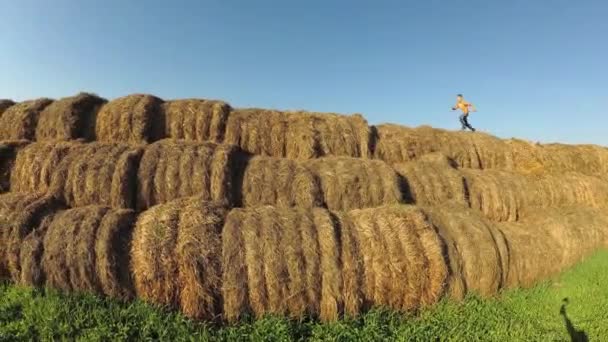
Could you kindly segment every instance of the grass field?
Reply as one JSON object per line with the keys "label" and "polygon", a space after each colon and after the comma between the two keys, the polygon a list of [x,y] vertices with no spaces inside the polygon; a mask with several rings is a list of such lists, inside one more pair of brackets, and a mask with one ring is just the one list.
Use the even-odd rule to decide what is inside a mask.
{"label": "grass field", "polygon": [[330,324],[323,324],[313,321],[293,321],[275,318],[256,320],[246,320],[237,325],[220,327],[194,323],[179,314],[167,312],[138,301],[125,304],[88,295],[64,295],[52,290],[41,290],[18,287],[7,284],[0,285],[0,341],[31,340],[152,340],[179,341],[185,340],[272,341],[307,340],[327,341],[440,340],[467,341],[481,340],[494,341],[569,341],[570,336],[560,310],[564,297],[569,299],[565,314],[576,329],[584,331],[591,342],[608,339],[608,265],[608,251],[602,251],[555,279],[531,289],[506,291],[497,299],[484,300],[471,296],[460,304],[445,301],[414,316],[406,316],[380,310],[371,312],[355,320],[345,320]]}

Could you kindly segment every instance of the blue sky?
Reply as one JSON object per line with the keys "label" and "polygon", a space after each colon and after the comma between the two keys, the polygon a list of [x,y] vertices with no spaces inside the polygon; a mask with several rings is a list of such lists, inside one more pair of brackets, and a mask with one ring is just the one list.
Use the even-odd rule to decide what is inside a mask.
{"label": "blue sky", "polygon": [[192,97],[224,99],[236,107],[249,106],[364,114],[370,123],[392,122],[412,126],[427,125],[458,130],[457,114],[450,110],[456,93],[462,93],[480,109],[471,116],[471,123],[481,130],[503,137],[519,137],[535,141],[608,144],[606,119],[608,112],[608,2],[551,0],[473,1],[357,1],[220,0],[204,1],[66,1],[0,0],[0,43],[0,97],[20,100],[42,96],[55,97],[69,96],[81,91],[91,91],[110,99],[135,92],[151,93],[166,99]]}

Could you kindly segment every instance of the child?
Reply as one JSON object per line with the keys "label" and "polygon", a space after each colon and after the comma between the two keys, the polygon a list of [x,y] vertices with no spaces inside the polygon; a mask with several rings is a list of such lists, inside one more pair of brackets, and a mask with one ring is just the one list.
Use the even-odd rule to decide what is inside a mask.
{"label": "child", "polygon": [[472,131],[476,131],[475,130],[468,122],[469,109],[470,107],[472,112],[475,112],[476,110],[474,105],[465,101],[462,94],[458,94],[457,97],[457,101],[456,105],[451,109],[454,110],[459,109],[463,112],[460,116],[460,121],[462,125],[462,130],[466,130],[466,128],[468,128]]}

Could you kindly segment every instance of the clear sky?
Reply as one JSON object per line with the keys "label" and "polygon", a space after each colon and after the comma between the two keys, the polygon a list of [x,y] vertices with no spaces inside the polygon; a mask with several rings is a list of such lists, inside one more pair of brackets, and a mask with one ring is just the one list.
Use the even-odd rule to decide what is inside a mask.
{"label": "clear sky", "polygon": [[564,0],[395,1],[323,0],[292,1],[286,0],[130,1],[0,0],[0,97],[21,100],[38,97],[62,97],[88,90],[110,99],[136,92],[153,94],[166,99],[192,97],[224,99],[236,107],[249,106],[364,114],[370,123],[392,122],[410,126],[427,125],[452,129],[459,129],[457,114],[449,110],[459,92],[479,108],[469,121],[479,129],[503,137],[518,137],[541,142],[595,143],[608,145],[608,1]]}

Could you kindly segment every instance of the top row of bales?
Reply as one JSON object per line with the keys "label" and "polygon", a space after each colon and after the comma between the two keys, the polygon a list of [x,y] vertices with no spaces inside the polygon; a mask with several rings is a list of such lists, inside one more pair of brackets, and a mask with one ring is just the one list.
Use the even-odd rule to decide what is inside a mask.
{"label": "top row of bales", "polygon": [[226,103],[221,101],[198,99],[186,99],[166,101],[151,95],[137,94],[119,98],[109,102],[93,94],[82,93],[55,101],[44,98],[15,104],[11,101],[5,100],[0,103],[0,140],[68,141],[75,140],[144,144],[167,138],[233,144],[252,154],[303,160],[326,156],[370,157],[371,131],[365,119],[357,114],[349,116],[325,113],[315,113],[296,111],[286,112],[258,109],[233,109]]}
{"label": "top row of bales", "polygon": [[185,99],[165,101],[152,95],[136,94],[109,101],[92,94],[81,93],[55,101],[45,98],[17,103],[0,99],[0,141],[16,140],[59,141],[76,140],[139,144],[150,143],[166,138],[237,145],[246,152],[256,155],[305,160],[328,156],[380,159],[392,165],[412,161],[430,153],[439,152],[449,157],[460,168],[487,169],[502,169],[525,173],[562,172],[572,171],[588,175],[608,175],[608,149],[590,145],[542,145],[514,139],[504,140],[482,133],[454,132],[426,127],[410,128],[397,125],[386,124],[370,127],[365,119],[359,114],[350,115],[257,109],[234,109],[223,101],[196,99]]}

